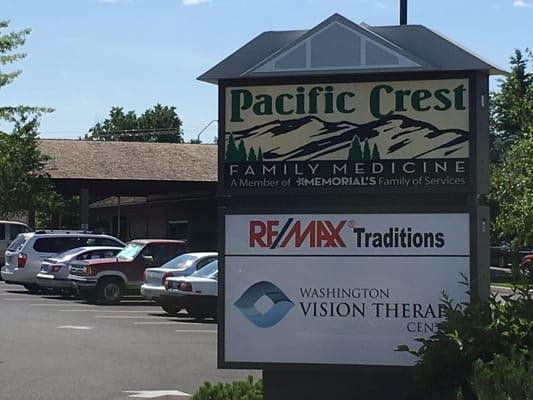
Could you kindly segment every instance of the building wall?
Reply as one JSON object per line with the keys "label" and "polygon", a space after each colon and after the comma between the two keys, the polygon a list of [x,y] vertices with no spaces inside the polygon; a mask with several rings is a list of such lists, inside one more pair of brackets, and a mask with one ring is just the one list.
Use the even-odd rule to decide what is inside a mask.
{"label": "building wall", "polygon": [[[119,237],[123,240],[128,240],[144,238],[171,238],[172,229],[169,228],[169,222],[179,222],[187,221],[185,236],[188,241],[190,250],[217,250],[217,212],[216,201],[213,197],[205,199],[164,201],[150,202],[138,205],[122,206],[120,210],[122,223]],[[90,219],[91,229],[103,230],[98,227],[106,227],[105,232],[117,236],[117,207],[108,207],[104,208],[90,209]]]}

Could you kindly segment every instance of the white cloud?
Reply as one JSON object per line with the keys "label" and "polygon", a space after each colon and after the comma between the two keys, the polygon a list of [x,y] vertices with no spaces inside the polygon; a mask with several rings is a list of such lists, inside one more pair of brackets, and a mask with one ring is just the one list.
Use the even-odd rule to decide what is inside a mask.
{"label": "white cloud", "polygon": [[533,3],[528,2],[521,0],[515,0],[513,3],[513,7],[518,8],[533,8]]}
{"label": "white cloud", "polygon": [[387,9],[387,7],[384,3],[377,1],[379,2],[375,2],[374,5],[378,8],[383,9]]}
{"label": "white cloud", "polygon": [[182,0],[182,4],[185,6],[191,6],[198,5],[198,4],[210,2],[212,0]]}

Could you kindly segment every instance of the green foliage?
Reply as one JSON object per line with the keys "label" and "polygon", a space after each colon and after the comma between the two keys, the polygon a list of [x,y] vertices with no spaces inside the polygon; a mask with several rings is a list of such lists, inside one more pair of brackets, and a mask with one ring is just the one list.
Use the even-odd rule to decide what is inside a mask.
{"label": "green foliage", "polygon": [[152,142],[179,143],[183,143],[182,131],[181,127],[182,123],[176,112],[176,108],[172,106],[163,106],[158,103],[152,108],[147,110],[138,116],[135,111],[131,111],[125,112],[122,107],[112,107],[108,118],[101,122],[96,123],[84,137],[88,140],[113,141],[129,141]]}
{"label": "green foliage", "polygon": [[471,383],[474,392],[479,400],[528,400],[533,399],[533,368],[531,364],[531,358],[528,351],[519,352],[513,351],[509,357],[497,354],[491,362],[485,362],[478,360],[474,363]]}
{"label": "green foliage", "polygon": [[442,306],[445,316],[445,320],[438,324],[438,331],[429,338],[416,339],[422,345],[415,351],[404,345],[399,347],[397,351],[407,351],[418,358],[415,368],[415,377],[422,389],[431,394],[453,393],[461,388],[465,400],[474,400],[475,396],[472,390],[470,380],[472,376],[474,361],[491,362],[497,354],[510,357],[513,351],[523,352],[533,347],[533,300],[529,291],[532,287],[527,285],[519,288],[515,286],[512,296],[504,296],[504,301],[498,301],[493,297],[487,301],[478,300],[468,304],[455,304],[445,295]]}
{"label": "green foliage", "polygon": [[225,157],[227,162],[233,162],[238,160],[238,151],[236,143],[233,134],[230,134],[227,145]]}
{"label": "green foliage", "polygon": [[47,159],[39,150],[37,141],[39,125],[37,119],[34,118],[28,121],[24,119],[16,122],[12,134],[0,133],[0,190],[2,194],[0,198],[0,218],[5,219],[10,215],[30,210],[44,210],[55,207],[62,199],[53,191],[45,166]]}
{"label": "green foliage", "polygon": [[533,122],[529,128],[519,140],[518,138],[505,155],[501,164],[492,171],[490,199],[493,203],[498,204],[499,212],[495,217],[493,226],[495,231],[501,236],[509,240],[514,250],[521,246],[527,246],[533,242],[533,128]]}
{"label": "green foliage", "polygon": [[491,93],[490,105],[491,151],[492,161],[499,162],[507,150],[518,140],[523,137],[525,130],[533,124],[533,73],[527,71],[527,66],[533,59],[531,53],[527,49],[525,58],[520,50],[516,49],[514,55],[510,58],[511,72],[509,76],[500,81],[500,91]]}
{"label": "green foliage", "polygon": [[348,154],[348,160],[361,160],[364,158],[363,157],[360,140],[358,136],[354,134]]}
{"label": "green foliage", "polygon": [[257,161],[262,162],[264,159],[262,149],[263,148],[259,147],[257,157]]}
{"label": "green foliage", "polygon": [[253,147],[251,147],[248,156],[248,161],[251,162],[256,162],[257,160],[257,156]]}
{"label": "green foliage", "polygon": [[371,154],[370,147],[368,141],[369,140],[365,140],[364,142],[363,155],[363,160],[370,160],[371,158]]}
{"label": "green foliage", "polygon": [[380,159],[380,155],[379,150],[376,143],[374,143],[372,150],[371,159],[374,160],[378,160]]}
{"label": "green foliage", "polygon": [[237,152],[237,157],[238,157],[236,161],[247,161],[247,153],[246,148],[244,142],[244,140],[240,140]]}
{"label": "green foliage", "polygon": [[204,383],[193,396],[192,400],[263,400],[263,394],[262,381],[260,380],[254,382],[253,377],[249,376],[247,380],[228,383],[224,383],[212,384],[208,382]]}

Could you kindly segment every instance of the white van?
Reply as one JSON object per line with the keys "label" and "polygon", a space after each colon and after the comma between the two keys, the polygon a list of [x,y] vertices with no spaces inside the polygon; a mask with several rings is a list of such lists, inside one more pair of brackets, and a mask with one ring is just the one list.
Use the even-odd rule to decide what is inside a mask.
{"label": "white van", "polygon": [[4,265],[5,261],[4,256],[7,248],[12,241],[21,233],[30,232],[31,230],[26,224],[18,222],[10,221],[0,221],[0,267]]}

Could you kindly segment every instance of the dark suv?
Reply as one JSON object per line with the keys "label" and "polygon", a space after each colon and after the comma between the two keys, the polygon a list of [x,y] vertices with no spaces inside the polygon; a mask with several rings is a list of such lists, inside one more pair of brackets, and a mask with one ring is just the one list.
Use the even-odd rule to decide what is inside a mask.
{"label": "dark suv", "polygon": [[138,294],[143,281],[145,269],[151,267],[159,267],[171,259],[186,252],[186,242],[175,240],[146,240],[136,240],[129,242],[123,250],[114,258],[75,262],[71,264],[69,278],[72,282],[75,289],[83,296],[91,301],[98,300],[105,304],[118,304],[125,293]]}

